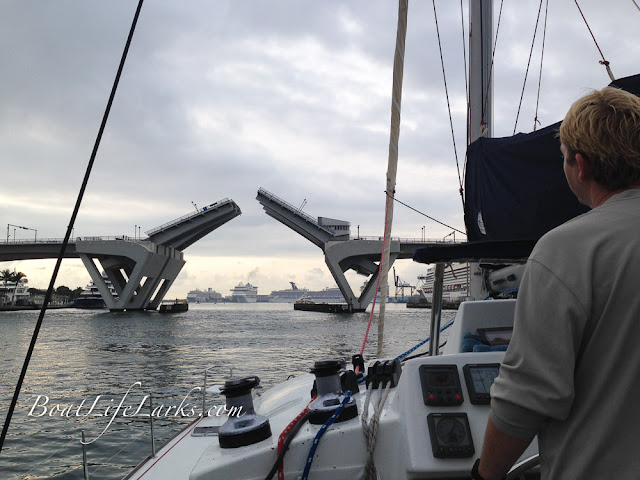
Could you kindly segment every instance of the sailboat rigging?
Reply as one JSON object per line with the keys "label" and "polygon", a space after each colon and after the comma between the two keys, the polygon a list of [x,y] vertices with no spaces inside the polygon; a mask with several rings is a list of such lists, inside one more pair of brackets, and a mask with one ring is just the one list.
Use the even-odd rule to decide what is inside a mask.
{"label": "sailboat rigging", "polygon": [[[549,196],[556,215],[549,215],[548,206],[534,215],[526,214],[516,227],[496,218],[491,196],[497,193],[504,202],[505,192],[483,186],[478,177],[486,178],[486,152],[514,151],[513,139],[491,139],[493,110],[491,69],[494,52],[491,1],[470,2],[470,137],[472,141],[465,179],[467,197],[464,204],[469,244],[436,245],[415,251],[415,261],[436,264],[429,356],[401,360],[406,355],[365,363],[361,353],[353,357],[353,370],[344,368],[340,360],[316,360],[312,373],[291,379],[252,399],[250,394],[256,380],[252,377],[228,380],[223,388],[228,408],[245,405],[252,414],[242,429],[217,419],[202,418],[189,427],[179,439],[170,441],[161,452],[160,460],[143,463],[128,479],[150,478],[159,479],[169,478],[165,469],[177,457],[183,464],[181,474],[195,480],[210,478],[261,478],[261,472],[268,472],[271,479],[279,469],[279,478],[307,478],[313,461],[313,478],[341,479],[354,478],[461,478],[468,474],[482,442],[490,397],[490,386],[497,373],[513,324],[515,300],[483,300],[485,294],[498,292],[506,281],[518,284],[519,267],[541,233],[580,212],[560,184],[556,156],[547,153],[558,148],[549,136],[554,126],[516,138],[519,156],[527,149],[536,160],[548,154],[552,167],[542,173],[555,178],[556,188]],[[441,326],[442,280],[445,265],[455,261],[470,261],[476,264],[471,287],[476,300],[462,303],[443,352],[439,340]],[[399,128],[401,74],[394,76],[392,126],[386,196],[385,241],[389,240],[395,190]],[[533,443],[507,479],[534,468],[533,478],[537,478],[537,443]],[[400,0],[396,62],[403,56],[407,3]],[[541,192],[525,188],[520,202],[531,204]],[[381,321],[378,334],[378,353],[380,357],[384,331]],[[386,262],[383,251],[380,267],[384,289]],[[521,171],[507,178],[526,183]],[[213,434],[206,442],[202,438],[209,430]],[[285,440],[289,450],[277,449]],[[628,81],[632,86],[640,82],[638,78]],[[386,292],[383,288],[382,317]]]}
{"label": "sailboat rigging", "polygon": [[64,254],[69,242],[88,182],[114,99],[140,13],[144,0],[139,0],[117,72],[113,84],[111,91],[85,173],[77,198],[57,259],[45,296],[41,310],[34,329],[12,400],[9,407],[0,437],[0,452],[1,452],[18,399],[44,318],[47,307],[51,299]]}
{"label": "sailboat rigging", "polygon": [[[394,61],[394,80],[386,191],[385,248],[380,263],[383,292],[379,324],[377,360],[365,361],[362,349],[347,368],[342,358],[317,359],[310,373],[291,378],[258,395],[254,394],[261,381],[256,375],[230,378],[222,387],[207,385],[206,370],[202,398],[201,416],[156,450],[151,431],[152,454],[125,478],[148,480],[230,478],[239,479],[273,478],[279,470],[279,478],[351,479],[356,478],[465,478],[482,444],[490,397],[490,386],[497,373],[513,323],[514,300],[484,300],[488,296],[498,294],[505,283],[518,281],[519,268],[540,233],[581,210],[569,201],[558,177],[554,125],[528,134],[506,139],[491,138],[493,120],[493,62],[496,46],[493,40],[493,13],[490,1],[471,1],[469,15],[469,82],[465,82],[469,108],[468,133],[471,140],[467,171],[460,183],[469,242],[434,245],[414,253],[416,262],[436,264],[436,285],[441,286],[445,266],[458,261],[477,263],[472,275],[475,300],[463,303],[454,321],[443,326],[441,311],[442,291],[435,287],[430,334],[425,341],[395,358],[383,358],[384,321],[391,229],[395,197],[398,154],[402,76],[408,0],[399,0],[398,29]],[[241,408],[247,414],[239,419],[205,414],[211,407],[211,393],[223,393],[228,410]],[[620,79],[614,84],[640,94],[640,76]],[[537,478],[536,461],[527,459],[510,474],[511,479],[534,467],[533,478]],[[407,356],[429,340],[429,356]],[[450,333],[446,346],[441,344],[439,334],[447,329]],[[538,450],[534,442],[522,458],[533,457]],[[528,183],[544,186],[543,191],[528,188]],[[520,172],[508,171],[517,160]],[[530,181],[532,177],[545,179],[541,182]]]}

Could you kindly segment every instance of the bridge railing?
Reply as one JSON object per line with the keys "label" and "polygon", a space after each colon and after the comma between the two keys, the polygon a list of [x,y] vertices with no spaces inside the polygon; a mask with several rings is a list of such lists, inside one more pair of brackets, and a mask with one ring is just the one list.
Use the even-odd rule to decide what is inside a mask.
{"label": "bridge railing", "polygon": [[270,199],[299,216],[316,226],[319,226],[317,219],[309,215],[301,210],[300,208],[293,205],[280,198],[264,189],[260,187],[258,193],[263,195]]}
{"label": "bridge railing", "polygon": [[[149,240],[147,239],[136,238],[125,235],[119,236],[86,236],[70,238],[68,243],[75,243],[78,241],[102,241],[125,240],[131,242],[145,242]],[[9,245],[18,244],[22,245],[35,244],[62,244],[64,240],[63,238],[40,238],[36,239],[0,239],[0,244]]]}
{"label": "bridge railing", "polygon": [[170,221],[164,224],[145,232],[146,234],[150,236],[172,226],[177,225],[189,219],[202,215],[211,209],[215,209],[223,205],[232,202],[227,198],[224,199],[199,209],[195,212],[190,213],[176,219]]}
{"label": "bridge railing", "polygon": [[[390,237],[392,241],[398,241],[401,243],[418,244],[441,243],[460,243],[449,239],[445,240],[441,239],[435,239],[413,238]],[[361,240],[380,241],[384,240],[384,236],[351,236],[349,240]]]}

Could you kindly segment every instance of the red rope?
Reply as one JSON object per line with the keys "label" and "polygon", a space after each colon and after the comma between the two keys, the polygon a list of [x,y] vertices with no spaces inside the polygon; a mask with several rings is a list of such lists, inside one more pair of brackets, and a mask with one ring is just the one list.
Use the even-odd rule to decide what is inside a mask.
{"label": "red rope", "polygon": [[[362,345],[360,352],[360,355],[363,355],[372,323],[379,287],[384,254],[385,245],[386,241],[387,223],[389,207],[389,203],[391,200],[388,192],[386,196],[385,221],[385,229],[383,239],[382,251],[375,291],[371,309],[369,321],[367,327]],[[357,365],[355,368],[355,374],[359,373],[359,368]]]}
{"label": "red rope", "polygon": [[[310,404],[316,397],[314,396],[306,407],[301,411],[299,415],[294,418],[290,423],[282,432],[279,437],[278,442],[278,447],[277,452],[279,457],[282,450],[284,442],[286,438],[293,428],[301,419],[307,412]],[[284,480],[284,460],[278,468],[278,480]]]}

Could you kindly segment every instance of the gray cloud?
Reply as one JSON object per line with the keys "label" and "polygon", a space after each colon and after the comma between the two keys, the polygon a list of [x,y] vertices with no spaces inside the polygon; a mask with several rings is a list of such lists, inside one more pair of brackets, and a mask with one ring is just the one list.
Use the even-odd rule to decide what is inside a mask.
{"label": "gray cloud", "polygon": [[[352,221],[353,234],[359,224],[362,235],[382,235],[389,132],[391,81],[398,6],[386,1],[171,2],[167,0],[145,3],[75,231],[79,235],[121,235],[141,226],[143,231],[189,212],[194,201],[199,207],[229,196],[239,204],[244,214],[186,250],[187,265],[180,282],[185,291],[206,281],[224,281],[241,272],[218,272],[206,278],[188,258],[261,257],[266,263],[253,266],[266,282],[260,291],[287,287],[285,275],[268,270],[267,259],[301,257],[316,264],[286,265],[286,276],[313,281],[312,271],[324,272],[317,281],[326,282],[326,269],[319,249],[264,214],[254,195],[260,186],[297,205],[306,200],[305,212]],[[6,2],[0,5],[0,46],[2,82],[0,96],[0,159],[4,179],[0,192],[0,221],[37,228],[41,237],[62,237],[91,151],[135,7],[131,2],[91,2],[60,0],[56,2]],[[400,200],[459,229],[464,225],[431,2],[412,2],[409,11],[397,195]],[[561,119],[569,105],[588,88],[600,88],[609,82],[592,39],[572,3],[550,5],[539,116],[544,126]],[[495,136],[508,135],[512,132],[539,2],[505,3],[495,61]],[[624,19],[638,15],[634,7],[588,0],[580,3],[616,76],[635,75],[640,51],[636,23]],[[464,161],[465,117],[464,67],[459,3],[437,1],[438,15],[460,163]],[[428,237],[441,238],[451,230],[396,204],[393,235],[418,238],[424,225]],[[530,131],[533,125],[541,37],[539,32],[517,130]],[[406,264],[397,267],[404,279],[423,267]],[[212,285],[223,292],[252,271],[248,268],[228,284]],[[20,264],[22,272],[42,267]]]}

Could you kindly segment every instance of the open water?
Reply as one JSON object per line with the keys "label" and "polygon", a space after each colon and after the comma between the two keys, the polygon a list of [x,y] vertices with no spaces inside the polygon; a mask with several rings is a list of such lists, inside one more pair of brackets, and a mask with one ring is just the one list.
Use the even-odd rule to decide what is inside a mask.
{"label": "open water", "polygon": [[[152,394],[154,409],[154,436],[157,447],[200,412],[201,396],[194,388],[202,386],[204,369],[210,367],[207,385],[221,384],[230,376],[259,375],[263,387],[268,388],[292,375],[308,372],[316,359],[341,357],[350,360],[352,354],[359,353],[370,313],[346,315],[294,311],[292,304],[199,304],[180,314],[160,314],[156,312],[115,313],[74,309],[52,310],[47,313],[0,459],[0,479],[83,479],[81,432],[85,430],[90,479],[121,479],[150,452],[150,421],[141,414],[149,412],[148,403],[136,413],[146,394]],[[34,328],[38,311],[0,312],[0,421],[4,421]],[[428,337],[430,309],[408,309],[402,304],[387,304],[383,356],[393,358]],[[364,358],[374,358],[376,349],[376,313]],[[208,407],[224,404],[224,397],[207,397]],[[443,312],[443,323],[453,317],[453,312]],[[426,344],[416,352],[427,350]]]}

